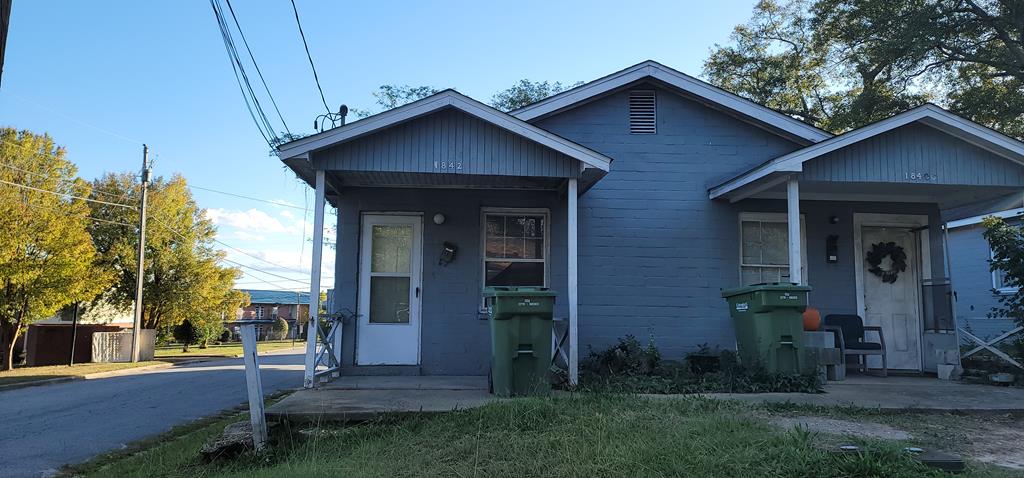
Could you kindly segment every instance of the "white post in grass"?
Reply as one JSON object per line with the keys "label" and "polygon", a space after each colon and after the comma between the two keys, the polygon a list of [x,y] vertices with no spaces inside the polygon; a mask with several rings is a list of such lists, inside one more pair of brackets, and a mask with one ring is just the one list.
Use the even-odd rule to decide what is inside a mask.
{"label": "white post in grass", "polygon": [[568,215],[567,235],[568,263],[568,297],[569,319],[569,353],[568,364],[570,385],[578,385],[578,353],[579,349],[578,336],[578,255],[578,184],[577,179],[571,177],[568,181]]}
{"label": "white post in grass", "polygon": [[314,223],[311,274],[310,278],[309,319],[307,327],[307,342],[305,359],[304,388],[311,388],[315,387],[316,354],[319,326],[320,282],[325,200],[325,170],[315,170],[315,198]]}
{"label": "white post in grass", "polygon": [[797,179],[794,175],[787,180],[787,213],[788,235],[788,243],[790,278],[791,283],[803,284],[801,269],[802,269],[801,232],[799,201],[799,184]]}
{"label": "white post in grass", "polygon": [[247,390],[254,449],[258,451],[263,449],[267,440],[267,431],[261,378],[259,368],[255,325],[256,321],[243,321],[241,325],[241,337],[242,341]]}

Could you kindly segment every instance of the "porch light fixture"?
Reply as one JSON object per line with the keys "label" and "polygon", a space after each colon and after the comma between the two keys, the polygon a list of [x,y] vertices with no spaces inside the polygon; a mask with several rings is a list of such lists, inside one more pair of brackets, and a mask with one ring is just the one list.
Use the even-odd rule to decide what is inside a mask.
{"label": "porch light fixture", "polygon": [[834,215],[829,217],[829,223],[832,224],[838,224],[839,222],[839,217]]}
{"label": "porch light fixture", "polygon": [[433,222],[437,225],[443,225],[446,220],[446,219],[445,215],[441,213],[438,213],[433,216]]}

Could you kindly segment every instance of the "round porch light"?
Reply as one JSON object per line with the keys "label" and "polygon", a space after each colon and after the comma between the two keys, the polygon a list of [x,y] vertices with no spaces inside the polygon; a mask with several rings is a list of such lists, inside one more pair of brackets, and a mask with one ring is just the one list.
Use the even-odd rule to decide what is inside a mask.
{"label": "round porch light", "polygon": [[438,213],[433,216],[433,222],[437,225],[443,225],[446,220],[446,219],[445,215],[441,213]]}

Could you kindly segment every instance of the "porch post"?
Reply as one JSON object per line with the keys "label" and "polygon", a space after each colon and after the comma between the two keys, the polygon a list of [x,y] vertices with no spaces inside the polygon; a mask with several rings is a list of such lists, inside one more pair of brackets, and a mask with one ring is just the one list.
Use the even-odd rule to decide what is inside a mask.
{"label": "porch post", "polygon": [[568,285],[569,331],[569,353],[568,364],[570,385],[578,385],[578,353],[579,349],[578,338],[578,266],[577,262],[578,256],[577,240],[578,234],[578,186],[577,179],[571,177],[568,181],[568,223],[567,227]]}
{"label": "porch post", "polygon": [[799,200],[799,184],[796,176],[791,176],[787,182],[787,213],[788,235],[788,244],[790,275],[790,282],[801,284],[803,283],[801,271],[802,266],[801,237],[802,237],[801,230]]}
{"label": "porch post", "polygon": [[313,239],[309,305],[309,321],[307,325],[307,339],[305,359],[304,388],[311,388],[315,386],[316,353],[319,330],[320,285],[325,199],[325,170],[315,170],[315,198]]}

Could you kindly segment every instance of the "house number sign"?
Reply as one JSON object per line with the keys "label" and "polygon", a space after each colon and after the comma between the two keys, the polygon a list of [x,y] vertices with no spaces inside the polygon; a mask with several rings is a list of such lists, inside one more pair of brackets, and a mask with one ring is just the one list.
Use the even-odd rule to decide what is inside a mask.
{"label": "house number sign", "polygon": [[463,163],[460,161],[434,161],[433,166],[435,170],[446,171],[461,171],[463,168]]}
{"label": "house number sign", "polygon": [[903,173],[903,180],[911,182],[937,182],[937,176],[935,173],[925,172],[917,172],[907,171]]}

